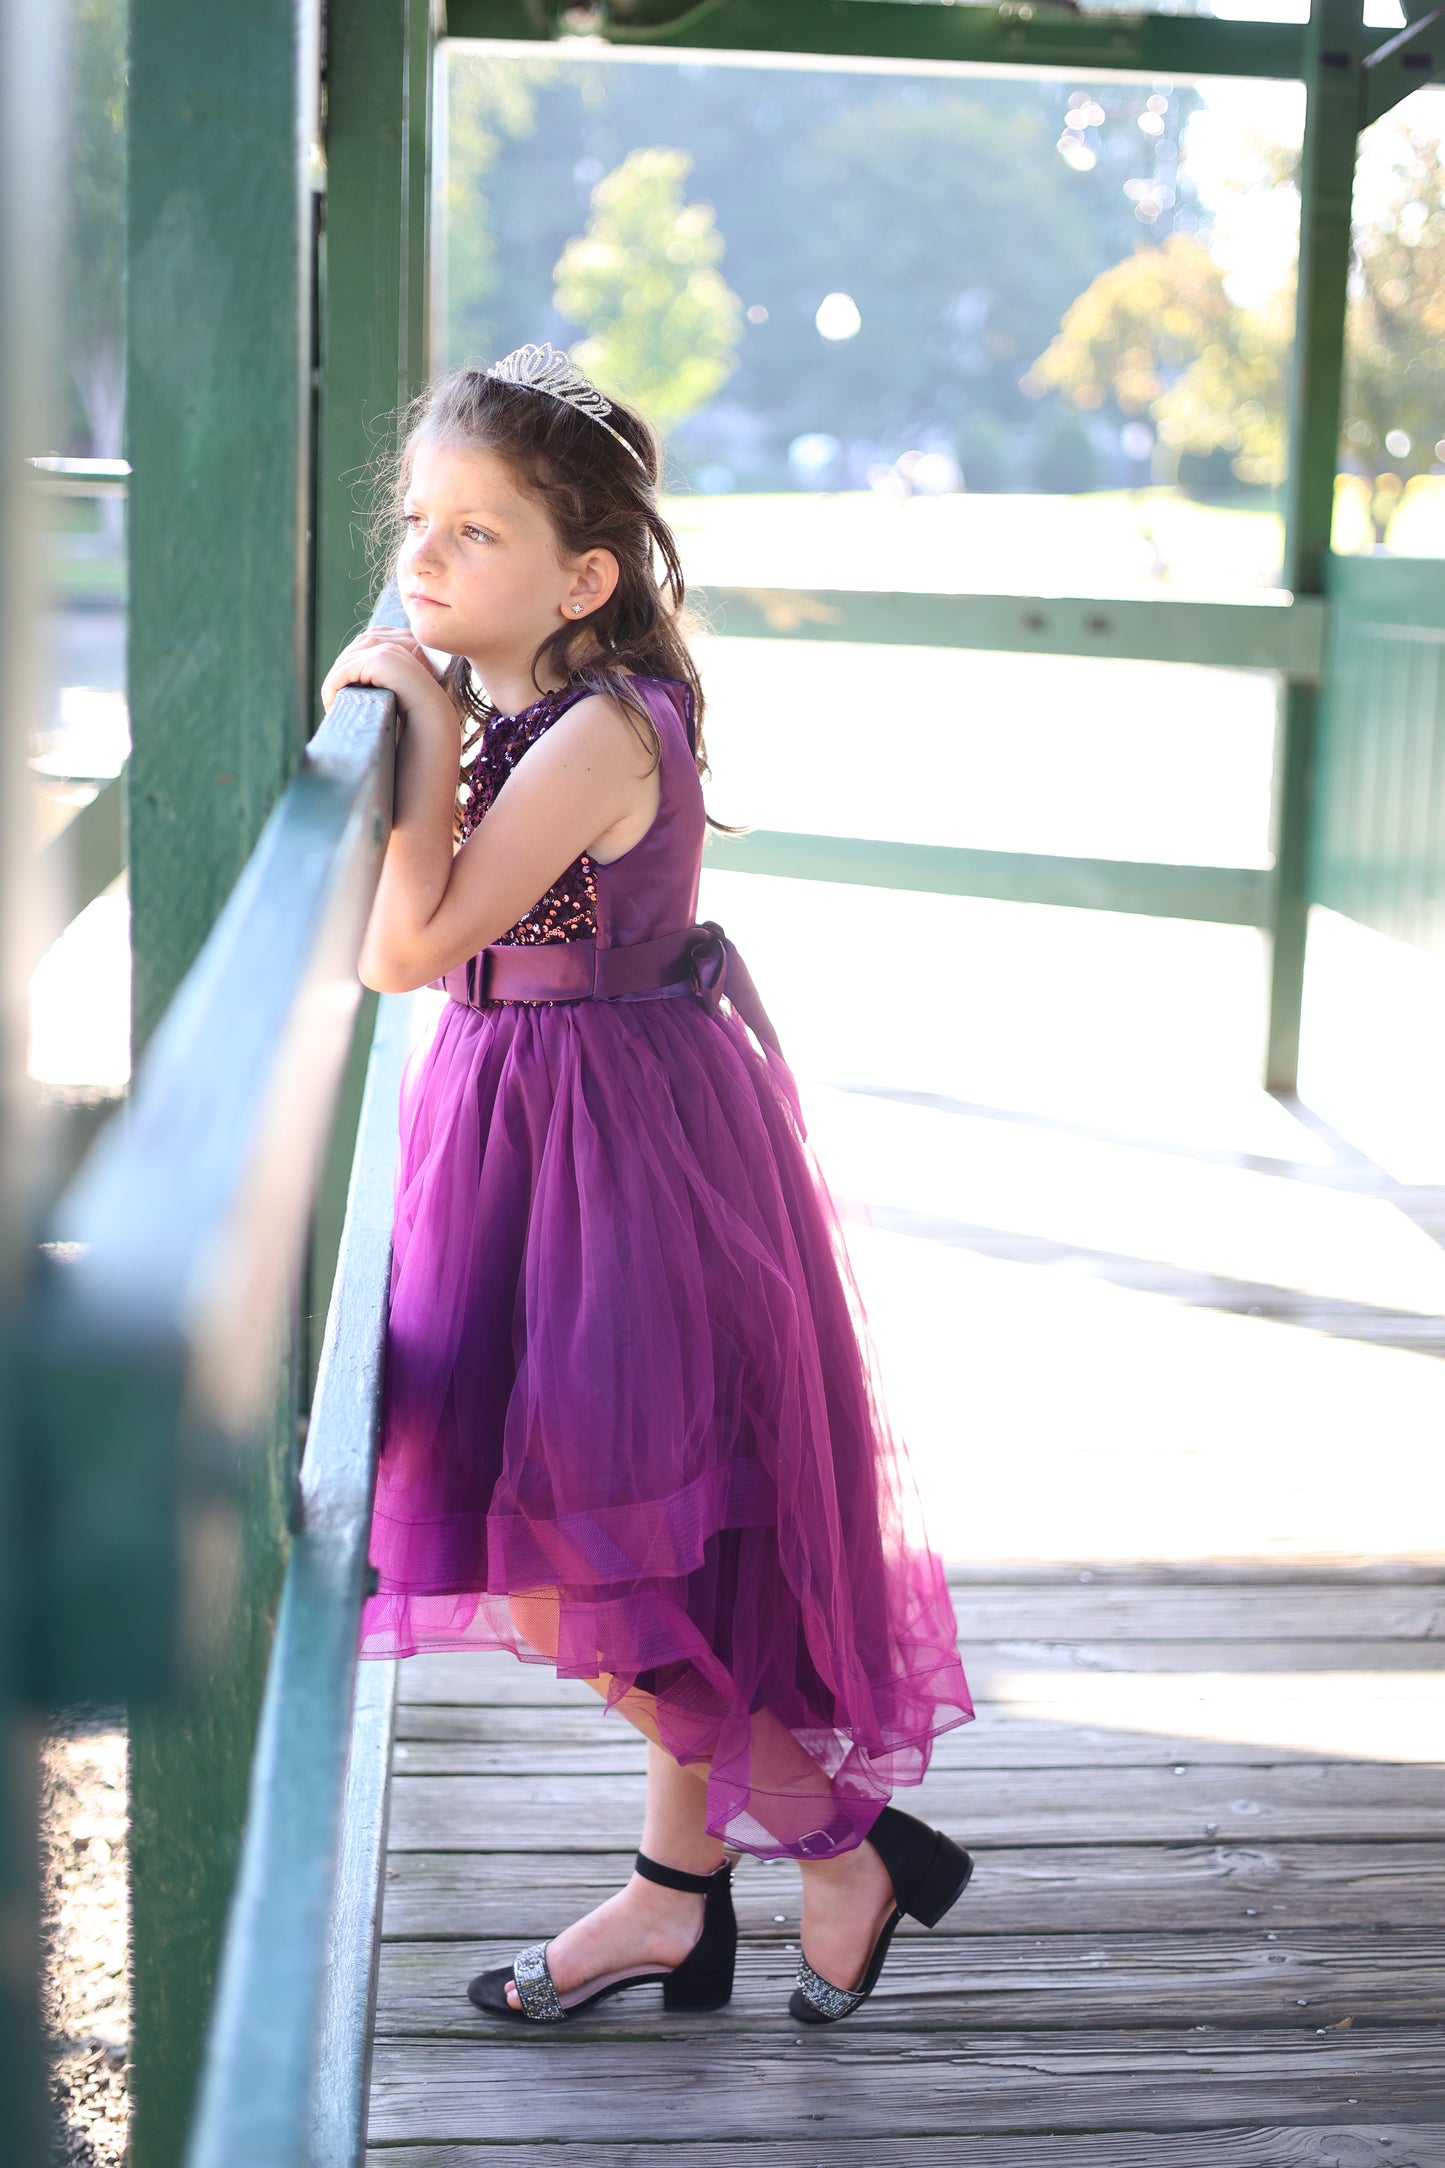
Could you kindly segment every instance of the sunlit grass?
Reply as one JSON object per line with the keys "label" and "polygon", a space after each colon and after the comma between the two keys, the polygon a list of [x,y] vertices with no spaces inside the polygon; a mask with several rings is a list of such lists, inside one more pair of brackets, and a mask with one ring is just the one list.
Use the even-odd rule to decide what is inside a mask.
{"label": "sunlit grass", "polygon": [[674,497],[668,501],[690,580],[713,585],[794,585],[886,590],[1130,594],[1166,591],[1238,597],[1276,584],[1283,546],[1280,516],[1267,507],[1199,502],[1162,488],[1056,496],[957,494],[896,500],[872,491]]}
{"label": "sunlit grass", "polygon": [[[1235,501],[1203,501],[1163,486],[1065,495],[962,493],[897,499],[870,490],[675,496],[666,501],[692,581],[715,585],[792,585],[887,590],[1179,596],[1244,599],[1277,586],[1283,554],[1283,515],[1262,493]],[[1426,476],[1408,484],[1385,535],[1388,548],[1400,555],[1445,556],[1445,476]],[[1335,547],[1348,553],[1372,550],[1368,489],[1352,478],[1341,481]]]}

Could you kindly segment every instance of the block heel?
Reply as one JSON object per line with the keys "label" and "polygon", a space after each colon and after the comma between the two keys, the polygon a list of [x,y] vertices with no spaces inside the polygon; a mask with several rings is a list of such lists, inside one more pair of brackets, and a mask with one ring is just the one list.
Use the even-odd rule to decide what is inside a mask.
{"label": "block heel", "polygon": [[687,1978],[680,1977],[685,1967],[680,1967],[663,1982],[663,2004],[666,2011],[700,2013],[720,2009],[730,2001],[734,1986],[733,1968],[730,1963],[726,1968],[699,1973]]}
{"label": "block heel", "polygon": [[639,1853],[635,1864],[637,1872],[666,1886],[701,1890],[705,1900],[702,1932],[688,1955],[663,1981],[663,2004],[667,2011],[702,2013],[723,2007],[732,1998],[738,1934],[731,1894],[731,1859],[709,1877],[684,1877],[669,1869],[662,1869]]}
{"label": "block heel", "polygon": [[937,1832],[937,1846],[928,1867],[918,1881],[904,1890],[894,1886],[903,1910],[931,1930],[947,1914],[962,1895],[971,1877],[974,1863],[971,1856],[942,1832]]}
{"label": "block heel", "polygon": [[886,1866],[899,1908],[931,1929],[953,1907],[967,1885],[974,1865],[970,1855],[947,1835],[912,1816],[886,1805],[866,1837]]}

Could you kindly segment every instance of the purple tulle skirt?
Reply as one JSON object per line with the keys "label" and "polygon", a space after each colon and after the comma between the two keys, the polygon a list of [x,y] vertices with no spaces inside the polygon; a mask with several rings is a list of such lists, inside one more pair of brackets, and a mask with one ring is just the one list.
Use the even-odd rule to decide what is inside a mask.
{"label": "purple tulle skirt", "polygon": [[692,997],[468,1010],[449,1001],[404,1075],[382,1443],[370,1552],[380,1584],[363,1608],[362,1655],[501,1648],[591,1682],[682,1763],[706,1762],[709,1830],[758,1856],[821,1856],[857,1845],[893,1789],[922,1778],[936,1734],[972,1716],[943,1569],[925,1541],[904,1451],[884,1417],[873,1350],[835,1208],[807,1141],[791,1070],[725,1009],[712,1016]]}

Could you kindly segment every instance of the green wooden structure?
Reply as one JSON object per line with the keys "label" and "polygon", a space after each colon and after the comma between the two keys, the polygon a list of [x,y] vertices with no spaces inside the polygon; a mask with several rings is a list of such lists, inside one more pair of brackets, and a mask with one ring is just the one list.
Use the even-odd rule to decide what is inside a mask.
{"label": "green wooden structure", "polygon": [[[359,2160],[391,1709],[388,1667],[367,1666],[358,1702],[354,1650],[374,1452],[401,1024],[394,1004],[362,995],[353,965],[386,839],[395,713],[387,696],[348,692],[313,738],[317,671],[370,609],[352,492],[374,425],[424,380],[432,55],[441,36],[545,40],[575,32],[678,50],[1301,79],[1308,96],[1284,601],[1241,605],[992,596],[712,594],[729,633],[1194,661],[1274,670],[1281,688],[1273,868],[1151,866],[758,832],[718,847],[720,866],[1255,925],[1273,935],[1267,1084],[1294,1086],[1308,905],[1315,900],[1438,949],[1445,938],[1445,581],[1438,566],[1330,557],[1354,148],[1360,128],[1445,67],[1442,15],[1408,0],[1405,30],[1367,30],[1357,0],[1317,0],[1307,26],[904,0],[633,0],[579,9],[547,0],[331,0],[260,0],[243,10],[132,0],[130,54],[129,406],[132,760],[62,847],[79,906],[114,874],[128,834],[135,962],[136,1085],[70,1187],[51,1204],[27,1116],[23,1058],[25,923],[15,847],[0,853],[5,896],[3,1481],[0,1485],[0,2086],[19,2163],[44,2158],[34,1955],[33,1783],[38,1715],[70,1697],[124,1697],[132,1738],[135,1987],[133,2168],[266,2168]],[[53,12],[3,0],[3,268],[28,305],[6,312],[0,367],[7,444],[4,609],[6,840],[18,838],[35,596],[27,589],[28,455],[44,450],[45,176],[55,171],[64,43]]]}

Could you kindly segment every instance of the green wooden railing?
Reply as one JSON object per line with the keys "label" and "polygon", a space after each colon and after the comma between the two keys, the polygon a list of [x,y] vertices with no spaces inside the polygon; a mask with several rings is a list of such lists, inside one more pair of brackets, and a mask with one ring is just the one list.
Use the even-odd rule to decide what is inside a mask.
{"label": "green wooden railing", "polygon": [[1312,898],[1361,924],[1445,958],[1445,562],[1338,557],[1327,571],[1331,595],[1330,667],[1321,707],[1318,784],[1310,852]]}
{"label": "green wooden railing", "polygon": [[[300,1290],[310,1218],[360,992],[354,966],[388,836],[396,706],[389,695],[349,690],[337,700],[147,1049],[125,1115],[111,1124],[50,1219],[53,1253],[36,1297],[34,1362],[55,1569],[48,1581],[65,1645],[101,1648],[118,1608],[129,1623],[121,1660],[110,1678],[87,1657],[87,1689],[120,1693],[203,1680],[238,1618],[279,1348]],[[346,1235],[346,1272],[332,1307],[304,1456],[287,1483],[288,1555],[252,1768],[250,1808],[191,2159],[245,2168],[295,2159],[313,2095],[324,1986],[348,1976],[344,1946],[327,1974],[328,1932],[352,1711],[372,1482],[390,1232],[390,1155],[408,1004],[386,1003],[373,1055]],[[353,2158],[360,2092],[351,2101],[352,2132],[325,2157]],[[364,2012],[348,2028],[364,2040]]]}
{"label": "green wooden railing", "polygon": [[190,2168],[240,2168],[304,2157],[309,2168],[354,2168],[364,2142],[396,1665],[368,1663],[357,1691],[357,1631],[365,1579],[390,1261],[397,1095],[411,1028],[411,1002],[383,999],[370,1062],[338,1272],[300,1472],[298,1509],[252,1768],[251,1801],[213,2019],[214,2050],[205,2065]]}
{"label": "green wooden railing", "polygon": [[[724,636],[917,645],[934,648],[1179,662],[1274,671],[1284,686],[1314,687],[1321,675],[1326,612],[1321,598],[1278,595],[1245,604],[1176,600],[714,588],[701,599],[709,621]],[[740,837],[710,836],[707,862],[720,869],[1269,927],[1277,906],[1276,877],[1271,869],[1160,863],[913,844],[865,838],[759,830]],[[1280,835],[1286,810],[1277,797],[1271,826]]]}

